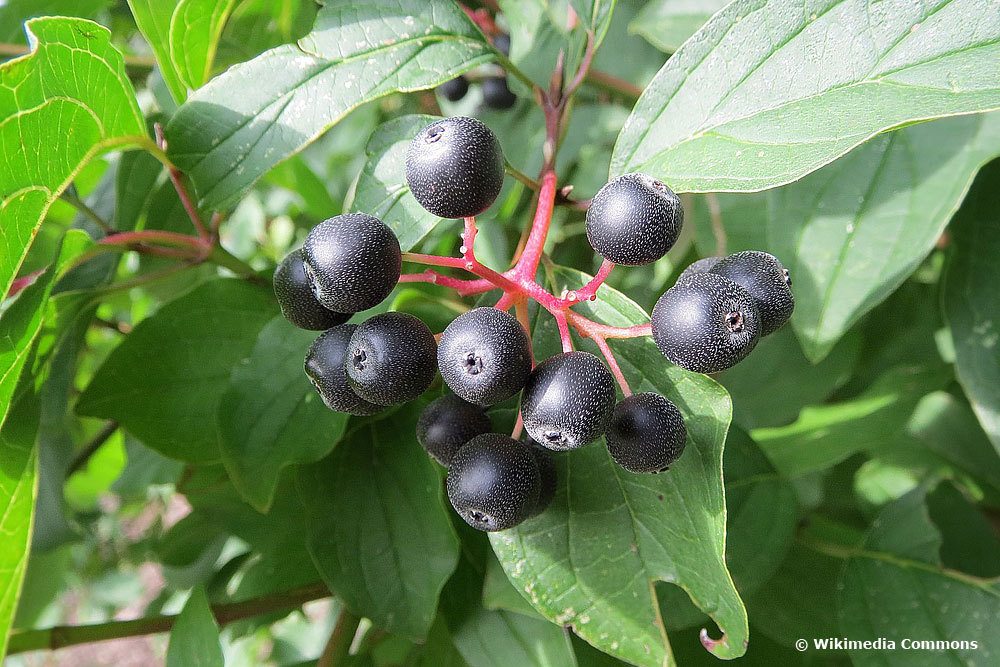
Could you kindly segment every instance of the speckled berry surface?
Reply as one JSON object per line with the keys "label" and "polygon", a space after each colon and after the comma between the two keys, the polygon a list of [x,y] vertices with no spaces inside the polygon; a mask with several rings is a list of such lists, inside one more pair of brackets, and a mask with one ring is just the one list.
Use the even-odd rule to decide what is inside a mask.
{"label": "speckled berry surface", "polygon": [[720,256],[711,256],[696,260],[686,267],[678,277],[677,282],[679,282],[694,274],[710,272],[712,268],[718,264],[724,258]]}
{"label": "speckled berry surface", "polygon": [[586,352],[574,351],[553,356],[537,366],[529,377],[523,392],[521,412],[525,429],[534,440],[549,449],[558,451],[576,449],[594,441],[604,434],[613,412],[615,401],[615,381],[610,372],[596,356]]}
{"label": "speckled berry surface", "polygon": [[761,316],[761,335],[765,336],[777,330],[788,321],[794,311],[794,296],[791,289],[791,278],[789,272],[775,256],[762,251],[745,251],[728,256],[711,268],[711,272],[722,276],[740,285],[754,298]]}
{"label": "speckled berry surface", "polygon": [[386,298],[398,281],[401,268],[401,252],[398,240],[390,228],[377,218],[361,213],[351,213],[333,217],[315,226],[307,236],[302,251],[305,270],[317,300],[325,307],[336,312],[353,313],[372,308]]}
{"label": "speckled berry surface", "polygon": [[458,116],[439,120],[422,129],[410,143],[406,160],[406,178],[412,194],[427,211],[444,218],[460,218],[478,215],[490,206],[499,194],[504,179],[504,158],[498,139],[488,127],[476,119]]}
{"label": "speckled berry surface", "polygon": [[514,107],[517,101],[517,97],[510,89],[507,77],[503,76],[497,77],[488,77],[482,81],[481,86],[482,90],[483,102],[487,107],[497,110],[506,110]]}
{"label": "speckled berry surface", "polygon": [[325,331],[316,339],[307,352],[304,365],[306,374],[324,402],[332,410],[360,416],[372,415],[382,410],[382,406],[375,405],[359,397],[350,386],[347,379],[345,365],[349,341],[357,326],[350,324],[344,324]]}
{"label": "speckled berry surface", "polygon": [[314,294],[304,268],[301,251],[296,249],[287,255],[277,267],[273,276],[273,287],[282,315],[292,324],[302,329],[319,331],[328,329],[345,322],[351,317],[351,313],[339,313],[331,311],[321,305]]}
{"label": "speckled berry surface", "polygon": [[622,468],[635,473],[655,473],[664,471],[678,459],[685,448],[687,432],[682,414],[674,404],[662,395],[645,391],[623,399],[615,408],[611,422],[606,434],[607,447],[612,457]]}
{"label": "speckled berry surface", "polygon": [[683,208],[677,195],[664,184],[644,174],[634,173],[620,176],[603,186],[593,199],[586,216],[587,237],[597,254],[617,264],[641,265],[653,262],[663,257],[676,241],[683,225]]}
{"label": "speckled berry surface", "polygon": [[729,280],[713,273],[698,273],[691,275],[665,292],[656,303],[651,318],[653,338],[660,351],[672,362],[688,370],[704,373],[714,373],[731,367],[747,356],[757,344],[760,336],[760,316],[753,299],[743,288]]}
{"label": "speckled berry surface", "polygon": [[557,489],[558,479],[554,456],[551,452],[529,439],[529,446],[538,466],[540,478],[540,486],[538,500],[530,516],[535,516],[542,513],[551,505]]}
{"label": "speckled berry surface", "polygon": [[430,329],[419,319],[407,313],[391,312],[373,316],[358,326],[350,339],[346,365],[348,381],[356,393],[367,401],[380,405],[393,405],[415,399],[431,385],[436,371],[436,343]]}
{"label": "speckled berry surface", "polygon": [[438,347],[438,366],[445,383],[458,395],[468,401],[481,405],[492,405],[509,398],[522,389],[531,371],[532,364],[529,340],[522,326],[511,314],[490,307],[475,308],[456,318],[445,328]]}
{"label": "speckled berry surface", "polygon": [[491,421],[483,409],[464,400],[457,396],[449,394],[434,400],[424,408],[418,421],[416,431],[418,441],[428,454],[446,468],[454,454],[460,447],[473,438],[491,431]]}
{"label": "speckled berry surface", "polygon": [[461,447],[452,458],[448,472],[446,485],[449,499],[456,512],[472,527],[484,531],[496,531],[512,528],[528,518],[537,507],[540,488],[540,475],[537,463],[529,445],[502,434],[491,433],[478,436]]}

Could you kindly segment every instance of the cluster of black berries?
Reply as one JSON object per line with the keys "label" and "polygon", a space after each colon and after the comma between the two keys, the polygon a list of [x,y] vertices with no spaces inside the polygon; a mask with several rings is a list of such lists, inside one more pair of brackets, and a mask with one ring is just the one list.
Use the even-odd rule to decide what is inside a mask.
{"label": "cluster of black berries", "polygon": [[[511,109],[517,102],[517,96],[510,90],[506,73],[501,70],[500,73],[492,73],[480,80],[481,91],[484,105],[490,109],[499,110]],[[438,87],[438,92],[446,99],[452,102],[457,102],[463,99],[470,89],[469,79],[464,75],[460,75]],[[493,38],[494,47],[505,56],[509,56],[510,48],[510,37],[506,34],[500,34]]]}
{"label": "cluster of black berries", "polygon": [[[285,317],[300,328],[324,330],[308,350],[304,370],[328,408],[362,417],[417,397],[429,388],[438,370],[452,392],[427,405],[416,427],[419,442],[435,460],[448,468],[447,492],[454,509],[474,528],[490,531],[507,529],[544,510],[555,496],[556,468],[550,452],[577,449],[604,437],[613,460],[630,472],[652,473],[664,470],[682,454],[687,436],[683,415],[671,401],[655,393],[634,394],[616,404],[615,379],[598,357],[583,351],[563,352],[533,367],[529,334],[510,313],[490,307],[475,308],[452,321],[437,340],[428,327],[415,316],[394,312],[376,314],[360,324],[346,324],[351,314],[374,307],[388,296],[400,277],[401,253],[397,237],[381,220],[358,212],[333,217],[311,229],[302,248],[286,257],[274,274],[275,291]],[[739,361],[758,339],[787,320],[792,308],[786,273],[773,257],[762,253],[742,253],[693,265],[659,301],[653,315],[652,330],[658,346],[668,358],[689,369],[712,373]],[[405,172],[411,193],[425,209],[443,218],[469,218],[482,212],[495,201],[504,180],[504,157],[496,136],[476,118],[454,117],[428,124],[410,143]],[[661,258],[676,241],[684,219],[679,198],[665,185],[643,174],[628,174],[609,182],[595,197],[587,215],[587,235],[596,251],[611,262],[638,266]],[[485,409],[518,395],[527,442],[494,432]],[[780,287],[774,284],[772,272],[780,274]]]}

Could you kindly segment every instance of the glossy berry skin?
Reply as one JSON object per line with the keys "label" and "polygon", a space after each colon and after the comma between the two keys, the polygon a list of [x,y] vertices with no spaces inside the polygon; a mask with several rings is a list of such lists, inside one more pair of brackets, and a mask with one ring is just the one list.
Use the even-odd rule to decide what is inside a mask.
{"label": "glossy berry skin", "polygon": [[490,207],[499,193],[504,179],[504,158],[498,139],[488,127],[478,120],[467,117],[451,117],[434,122],[422,129],[410,143],[406,160],[406,179],[413,195],[426,210],[443,218],[463,218],[477,215]]}
{"label": "glossy berry skin", "polygon": [[722,276],[740,285],[754,298],[761,316],[761,335],[765,336],[775,331],[785,324],[791,316],[794,309],[794,298],[791,288],[791,279],[788,271],[777,258],[768,253],[760,251],[745,251],[728,256],[711,268],[711,272]]}
{"label": "glossy berry skin", "polygon": [[359,416],[373,415],[382,410],[383,406],[375,405],[359,397],[348,384],[345,367],[346,355],[350,339],[358,325],[345,324],[327,330],[316,339],[307,352],[304,365],[306,374],[326,405],[332,410]]}
{"label": "glossy berry skin", "polygon": [[344,323],[352,316],[348,313],[336,313],[325,308],[316,299],[305,271],[300,250],[294,250],[288,254],[275,270],[273,277],[273,288],[283,316],[294,325],[302,329],[321,331]]}
{"label": "glossy berry skin", "polygon": [[745,358],[758,342],[761,328],[759,312],[752,297],[741,286],[713,273],[695,273],[678,282],[661,296],[654,307],[651,318],[653,340],[666,358],[685,369],[702,373],[714,373],[727,369]]}
{"label": "glossy berry skin", "polygon": [[461,447],[451,459],[446,483],[449,499],[456,512],[472,527],[484,531],[497,531],[512,528],[528,518],[537,507],[540,485],[540,474],[536,460],[529,446],[502,434],[490,433],[476,437]]}
{"label": "glossy berry skin", "polygon": [[587,213],[586,220],[587,235],[591,245],[598,254],[614,263],[634,266],[651,263],[663,257],[676,241],[683,225],[683,208],[677,195],[664,184],[644,174],[634,173],[620,176],[606,184],[595,196]]}
{"label": "glossy berry skin", "polygon": [[438,87],[438,92],[446,99],[452,102],[457,102],[464,98],[469,89],[469,83],[465,76],[461,75],[446,82]]}
{"label": "glossy berry skin", "polygon": [[481,85],[484,104],[491,109],[500,110],[506,110],[515,106],[517,99],[516,95],[510,90],[507,78],[504,75],[499,77],[489,77],[484,79]]}
{"label": "glossy berry skin", "polygon": [[428,404],[421,414],[416,427],[416,433],[418,441],[433,459],[447,468],[454,454],[460,447],[473,438],[491,431],[491,421],[482,408],[467,402],[455,395],[444,395]]}
{"label": "glossy berry skin", "polygon": [[554,498],[557,487],[557,472],[552,453],[531,440],[528,444],[538,466],[540,477],[540,487],[538,500],[531,514],[532,517],[540,514],[550,506]]}
{"label": "glossy berry skin", "polygon": [[532,373],[523,391],[521,412],[525,429],[534,440],[549,449],[558,451],[576,449],[592,442],[604,434],[613,412],[615,401],[615,382],[612,375],[597,357],[587,352],[575,351],[556,355],[539,364]]}
{"label": "glossy berry skin", "polygon": [[415,399],[431,385],[436,371],[436,343],[430,329],[421,320],[407,313],[390,312],[373,316],[358,326],[350,339],[346,367],[349,384],[361,398],[378,405],[393,405]]}
{"label": "glossy berry skin", "polygon": [[398,282],[401,268],[401,252],[398,240],[390,228],[377,218],[361,213],[352,213],[333,217],[315,226],[307,236],[302,251],[305,270],[317,300],[327,309],[343,313],[355,313],[373,307],[385,299]]}
{"label": "glossy berry skin", "polygon": [[683,452],[686,441],[686,427],[681,413],[673,403],[659,394],[647,392],[633,395],[624,399],[616,406],[606,437],[607,447],[613,459],[623,468],[634,473],[655,473],[664,471],[679,458]]}
{"label": "glossy berry skin", "polygon": [[684,270],[678,277],[677,283],[693,274],[709,272],[724,258],[720,256],[712,256],[699,259],[687,266]]}
{"label": "glossy berry skin", "polygon": [[459,396],[467,401],[481,405],[492,405],[507,399],[522,389],[532,369],[530,342],[522,326],[511,314],[489,307],[482,307],[470,311],[456,318],[444,330],[438,349],[438,365],[445,383]]}

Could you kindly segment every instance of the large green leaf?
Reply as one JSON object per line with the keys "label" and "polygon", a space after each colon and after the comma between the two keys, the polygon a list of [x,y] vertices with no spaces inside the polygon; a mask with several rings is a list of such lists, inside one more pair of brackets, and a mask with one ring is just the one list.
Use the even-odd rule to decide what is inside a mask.
{"label": "large green leaf", "polygon": [[81,254],[94,244],[83,231],[71,230],[63,240],[57,257],[48,270],[31,285],[23,290],[18,297],[0,316],[0,338],[5,344],[0,350],[0,427],[4,423],[16,387],[33,345],[43,326],[45,308],[55,282]]}
{"label": "large green leaf", "polygon": [[157,313],[140,323],[106,360],[79,399],[76,410],[80,414],[116,420],[150,447],[171,458],[201,462],[219,460],[217,417],[219,403],[228,386],[232,369],[251,353],[260,330],[275,316],[277,309],[269,289],[237,279],[219,279],[207,282],[162,307]]}
{"label": "large green leaf", "polygon": [[199,586],[192,591],[171,631],[166,660],[166,667],[222,667],[224,663],[222,647],[219,640],[219,629],[211,610],[204,589]]}
{"label": "large green leaf", "polygon": [[980,166],[1000,151],[1000,112],[925,123],[877,137],[841,159],[795,183],[772,191],[767,227],[768,250],[781,258],[793,277],[797,304],[792,323],[808,357],[815,362],[823,358],[840,337],[861,317],[895,290],[929,253],[962,200]]}
{"label": "large green leaf", "polygon": [[109,30],[87,20],[67,18],[41,18],[26,23],[32,50],[29,55],[0,65],[0,154],[5,156],[0,165],[0,294],[6,294],[49,207],[92,157],[112,147],[146,140],[144,123],[131,85],[125,75],[122,56],[111,44]]}
{"label": "large green leaf", "polygon": [[0,549],[0,660],[5,653],[9,631],[12,624],[27,564],[38,475],[36,442],[40,413],[39,400],[40,382],[26,376],[14,401],[10,419],[0,427],[0,534],[4,535]]}
{"label": "large green leaf", "polygon": [[903,430],[921,397],[945,384],[948,377],[938,369],[922,369],[902,366],[887,373],[860,395],[842,402],[809,406],[803,409],[795,422],[786,426],[754,429],[751,434],[783,476],[793,477],[827,468],[860,451],[875,451],[893,444]]}
{"label": "large green leaf", "polygon": [[629,25],[629,30],[642,36],[659,49],[672,54],[692,35],[707,22],[713,14],[729,3],[725,0],[653,0],[646,4]]}
{"label": "large green leaf", "polygon": [[295,329],[280,315],[265,326],[248,358],[233,369],[228,388],[222,397],[219,407],[220,446],[223,461],[235,486],[245,499],[261,511],[267,511],[272,501],[282,469],[293,463],[312,463],[327,455],[343,434],[347,419],[347,414],[333,412],[324,405],[304,374],[303,363],[305,353],[317,333]]}
{"label": "large green leaf", "polygon": [[996,289],[1000,281],[1000,269],[995,260],[1000,252],[1000,160],[984,170],[953,225],[953,251],[946,275],[943,299],[944,311],[954,339],[957,375],[982,425],[996,449],[1000,453],[1000,318],[1000,292]]}
{"label": "large green leaf", "polygon": [[[1000,583],[943,568],[940,561],[941,535],[927,513],[924,489],[920,488],[884,508],[875,519],[861,546],[843,552],[848,559],[840,585],[838,614],[841,630],[847,637],[903,639],[952,642],[958,640],[977,642],[977,647],[956,645],[948,649],[949,663],[991,665],[1000,660],[1000,635],[996,631],[996,620],[1000,615]],[[912,665],[914,651],[889,651],[859,650],[850,652],[855,664]]]}
{"label": "large green leaf", "polygon": [[0,41],[11,43],[18,42],[24,38],[24,30],[23,23],[31,18],[57,15],[64,16],[73,16],[90,19],[94,19],[111,4],[111,0],[74,0],[68,4],[67,0],[5,0],[0,6]]}
{"label": "large green leaf", "polygon": [[874,7],[863,0],[816,0],[805,5],[789,0],[736,0],[716,15],[671,57],[640,99],[619,138],[612,160],[612,176],[631,171],[646,171],[680,191],[754,191],[794,181],[838,157],[879,132],[919,120],[1000,108],[1000,15],[988,0],[936,0],[927,3],[887,0]]}
{"label": "large green leaf", "polygon": [[201,87],[209,78],[216,48],[226,21],[237,0],[127,0],[139,28],[151,46],[159,64],[161,73],[175,101],[179,103],[185,100],[189,91]]}
{"label": "large green leaf", "polygon": [[439,473],[416,441],[415,428],[423,403],[416,402],[379,418],[352,421],[354,427],[329,457],[314,465],[300,468],[297,485],[308,512],[308,547],[322,576],[345,605],[392,633],[416,639],[426,636],[433,622],[440,592],[457,563],[460,546],[450,522]]}
{"label": "large green leaf", "polygon": [[492,52],[479,30],[452,0],[375,0],[363,3],[327,3],[320,11],[313,31],[293,45],[279,46],[244,64],[237,65],[192,95],[173,117],[167,129],[171,157],[192,177],[204,207],[215,208],[231,203],[274,165],[300,150],[358,105],[394,92],[430,88],[492,58]]}
{"label": "large green leaf", "polygon": [[473,610],[451,628],[452,639],[456,648],[470,667],[506,667],[512,665],[531,665],[541,667],[575,667],[576,663],[568,633],[564,630],[536,616],[529,616],[506,610],[495,611],[478,608]]}
{"label": "large green leaf", "polygon": [[[579,636],[606,652],[639,665],[662,665],[673,661],[653,587],[655,581],[668,581],[684,589],[698,607],[711,616],[725,635],[709,648],[719,657],[737,657],[745,651],[747,616],[724,561],[726,513],[721,470],[723,445],[731,416],[731,404],[725,391],[710,378],[671,366],[648,337],[612,342],[620,364],[634,391],[657,391],[674,401],[685,416],[689,437],[686,452],[666,475],[633,475],[616,466],[601,443],[556,457],[560,483],[553,503],[547,511],[512,530],[491,534],[491,542],[509,578],[547,619],[572,627]],[[626,326],[649,319],[639,306],[620,293],[604,285],[598,293],[598,300],[578,307],[581,312],[613,325]],[[536,354],[553,344],[554,328],[549,320],[535,331]],[[582,285],[589,278],[578,272],[560,268],[557,287]]]}
{"label": "large green leaf", "polygon": [[362,211],[382,219],[395,233],[404,252],[413,248],[441,219],[423,208],[410,193],[405,174],[405,160],[408,147],[413,137],[425,126],[438,118],[425,115],[410,115],[393,119],[379,127],[369,140],[365,150],[367,158],[364,168],[355,187],[353,202],[345,207],[351,210]]}

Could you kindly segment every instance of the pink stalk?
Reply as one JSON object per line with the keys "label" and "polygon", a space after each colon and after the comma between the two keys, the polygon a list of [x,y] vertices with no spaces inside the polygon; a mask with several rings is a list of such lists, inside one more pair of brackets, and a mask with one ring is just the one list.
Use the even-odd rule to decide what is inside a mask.
{"label": "pink stalk", "polygon": [[560,335],[563,352],[569,352],[573,351],[573,344],[567,321],[566,314],[561,311],[557,311],[552,313],[556,320]]}
{"label": "pink stalk", "polygon": [[520,258],[513,271],[517,278],[522,280],[526,279],[533,281],[543,252],[545,243],[551,224],[551,219],[555,201],[557,179],[554,171],[548,170],[542,174],[537,207],[530,234]]}
{"label": "pink stalk", "polygon": [[592,338],[604,356],[612,373],[622,390],[623,394],[627,397],[633,394],[624,375],[612,351],[604,338],[600,336],[592,336]]}
{"label": "pink stalk", "polygon": [[591,301],[596,299],[596,293],[601,285],[603,284],[616,265],[612,262],[605,259],[595,277],[581,288],[577,290],[569,292],[566,297],[567,306],[577,302]]}
{"label": "pink stalk", "polygon": [[435,284],[454,290],[461,296],[468,296],[483,293],[496,288],[490,281],[484,279],[472,280],[459,279],[444,275],[432,270],[427,270],[417,274],[404,274],[400,276],[399,283],[426,283]]}

